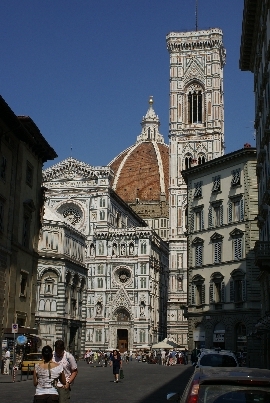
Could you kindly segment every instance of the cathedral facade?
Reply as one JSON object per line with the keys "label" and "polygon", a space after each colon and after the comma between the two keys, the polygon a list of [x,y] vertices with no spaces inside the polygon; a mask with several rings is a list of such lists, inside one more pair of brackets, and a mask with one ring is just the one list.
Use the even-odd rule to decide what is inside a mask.
{"label": "cathedral facade", "polygon": [[189,167],[200,164],[220,156],[224,154],[224,115],[223,92],[223,69],[225,62],[225,52],[222,39],[222,32],[219,28],[201,31],[183,32],[172,32],[166,37],[170,60],[170,122],[169,127],[170,159],[169,198],[169,243],[170,255],[169,272],[170,270],[168,305],[168,336],[174,339],[178,344],[187,346],[188,323],[183,316],[183,309],[187,302],[187,219],[187,188],[181,172]]}
{"label": "cathedral facade", "polygon": [[[44,223],[44,233],[40,241],[39,286],[37,321],[39,325],[39,331],[43,344],[48,336],[48,325],[54,323],[55,328],[53,332],[64,339],[68,348],[78,355],[86,348],[103,349],[119,347],[120,351],[148,346],[166,336],[166,316],[168,273],[168,246],[115,192],[110,185],[114,175],[111,167],[93,167],[69,157],[68,159],[43,171],[43,184],[46,189],[46,208],[50,209],[52,219],[47,219]],[[58,299],[54,297],[55,289],[50,288],[51,296],[56,302],[52,305],[54,309],[45,309],[48,298],[48,285],[53,281],[62,291]],[[50,238],[46,238],[47,227],[58,221],[56,217],[60,217],[60,221],[54,229],[57,234],[52,250]],[[55,319],[71,328],[60,335]],[[64,253],[72,247],[73,252],[69,255]],[[64,226],[66,236],[60,233]],[[50,265],[51,274],[47,273]]]}

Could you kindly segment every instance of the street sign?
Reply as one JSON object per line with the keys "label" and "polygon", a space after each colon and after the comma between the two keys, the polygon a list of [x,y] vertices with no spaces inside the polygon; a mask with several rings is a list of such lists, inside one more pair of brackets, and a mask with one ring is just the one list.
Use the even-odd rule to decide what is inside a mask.
{"label": "street sign", "polygon": [[12,333],[18,333],[18,324],[12,324]]}

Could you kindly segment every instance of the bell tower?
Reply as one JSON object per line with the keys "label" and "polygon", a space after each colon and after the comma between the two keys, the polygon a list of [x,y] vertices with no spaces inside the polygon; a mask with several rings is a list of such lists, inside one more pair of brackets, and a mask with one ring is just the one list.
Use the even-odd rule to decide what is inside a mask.
{"label": "bell tower", "polygon": [[187,345],[188,322],[183,316],[183,306],[187,304],[187,244],[185,219],[187,208],[186,184],[181,174],[182,170],[187,169],[194,165],[201,164],[224,154],[224,115],[223,92],[223,70],[226,55],[222,39],[223,35],[221,29],[214,29],[186,32],[170,32],[166,38],[170,59],[170,115],[169,119],[170,161],[169,195],[170,199],[169,220],[170,269],[167,324],[168,336],[174,339],[178,344]]}

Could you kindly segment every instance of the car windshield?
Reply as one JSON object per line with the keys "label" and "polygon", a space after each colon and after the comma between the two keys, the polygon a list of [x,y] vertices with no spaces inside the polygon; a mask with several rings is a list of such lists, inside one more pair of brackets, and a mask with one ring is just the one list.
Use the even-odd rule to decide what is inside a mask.
{"label": "car windshield", "polygon": [[227,385],[201,385],[199,391],[199,396],[198,403],[270,403],[270,387],[263,387],[254,385],[250,386],[235,386],[225,384]]}
{"label": "car windshield", "polygon": [[27,354],[25,358],[23,359],[26,361],[37,361],[42,360],[42,358],[41,354]]}
{"label": "car windshield", "polygon": [[200,365],[202,366],[221,367],[236,367],[237,363],[233,356],[218,354],[219,353],[215,354],[207,354],[201,357],[200,361]]}

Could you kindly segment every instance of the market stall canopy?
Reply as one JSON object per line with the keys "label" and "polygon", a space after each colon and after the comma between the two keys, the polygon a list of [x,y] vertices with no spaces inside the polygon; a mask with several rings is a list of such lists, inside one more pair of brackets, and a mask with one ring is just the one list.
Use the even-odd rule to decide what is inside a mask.
{"label": "market stall canopy", "polygon": [[165,338],[164,340],[158,343],[152,345],[152,349],[169,349],[181,347],[178,344]]}

